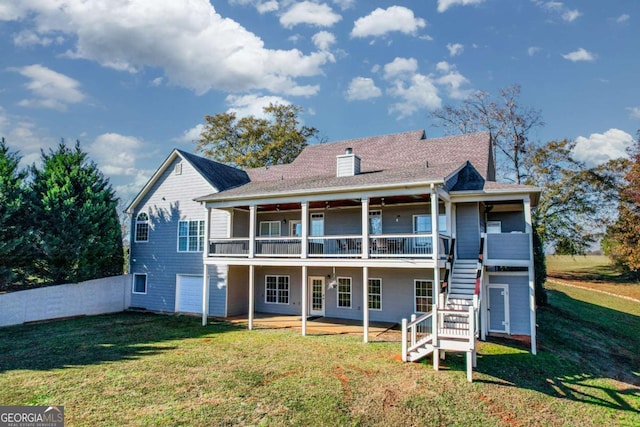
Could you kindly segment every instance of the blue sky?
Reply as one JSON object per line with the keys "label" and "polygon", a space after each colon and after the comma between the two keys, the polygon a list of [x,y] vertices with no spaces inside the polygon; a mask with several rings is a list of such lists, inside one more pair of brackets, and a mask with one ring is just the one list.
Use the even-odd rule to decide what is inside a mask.
{"label": "blue sky", "polygon": [[130,200],[174,147],[192,151],[205,115],[228,111],[258,115],[268,102],[285,102],[303,106],[305,124],[316,127],[328,141],[422,129],[432,138],[444,134],[428,117],[431,110],[447,104],[455,104],[478,89],[497,94],[499,88],[518,83],[522,86],[521,104],[541,110],[545,126],[531,135],[538,141],[566,138],[578,141],[576,156],[592,164],[622,155],[640,126],[640,5],[639,1],[447,0],[398,1],[304,0],[0,0],[0,136],[23,155],[25,165],[38,161],[40,148],[49,149],[63,138],[71,143],[77,139],[111,181],[124,203]]}

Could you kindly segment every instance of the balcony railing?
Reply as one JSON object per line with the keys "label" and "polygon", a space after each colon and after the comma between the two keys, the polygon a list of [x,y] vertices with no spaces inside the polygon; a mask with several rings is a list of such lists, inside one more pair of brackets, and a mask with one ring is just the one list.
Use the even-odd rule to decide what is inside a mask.
{"label": "balcony railing", "polygon": [[[432,234],[387,234],[369,236],[369,258],[433,258],[433,238]],[[363,258],[362,235],[339,235],[337,236],[308,236],[307,253],[309,258]],[[301,258],[302,237],[255,237],[255,257],[280,257]],[[249,257],[250,253],[249,249],[251,242],[249,238],[229,238],[225,239],[211,239],[209,243],[209,257]],[[438,240],[440,255],[446,256],[449,240],[448,236],[440,235]]]}
{"label": "balcony railing", "polygon": [[488,233],[486,236],[486,265],[503,265],[509,262],[516,264],[520,262],[526,264],[531,259],[530,246],[529,241],[530,237],[528,233]]}

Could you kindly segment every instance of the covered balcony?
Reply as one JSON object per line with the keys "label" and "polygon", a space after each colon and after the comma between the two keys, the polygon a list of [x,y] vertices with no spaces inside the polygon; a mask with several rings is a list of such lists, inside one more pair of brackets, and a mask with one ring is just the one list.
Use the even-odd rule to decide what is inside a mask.
{"label": "covered balcony", "polygon": [[233,237],[209,239],[207,256],[215,258],[376,258],[398,258],[439,259],[444,257],[449,250],[450,236],[447,232],[450,227],[449,204],[429,194],[419,195],[337,200],[305,203],[267,204],[235,207],[228,210]]}

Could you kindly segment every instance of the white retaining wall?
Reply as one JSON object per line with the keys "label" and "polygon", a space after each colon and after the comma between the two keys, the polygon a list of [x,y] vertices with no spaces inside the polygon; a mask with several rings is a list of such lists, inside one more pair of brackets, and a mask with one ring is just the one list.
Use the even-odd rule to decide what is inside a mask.
{"label": "white retaining wall", "polygon": [[14,325],[29,322],[84,315],[96,315],[123,311],[130,306],[131,290],[131,275],[121,275],[73,284],[67,284],[0,294],[0,326]]}

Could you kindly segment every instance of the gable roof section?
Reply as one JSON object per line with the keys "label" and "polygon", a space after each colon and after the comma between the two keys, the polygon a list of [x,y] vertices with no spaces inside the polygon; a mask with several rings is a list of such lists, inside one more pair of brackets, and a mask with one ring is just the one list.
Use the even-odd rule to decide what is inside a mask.
{"label": "gable roof section", "polygon": [[426,139],[423,129],[409,132],[312,145],[307,146],[293,162],[288,164],[246,170],[252,181],[269,181],[307,178],[315,176],[336,176],[336,156],[344,154],[347,147],[352,149],[354,154],[361,158],[361,172],[369,172],[399,168],[421,162],[433,165],[452,163],[460,164],[465,161],[470,161],[485,179],[493,179],[489,133],[481,133]]}
{"label": "gable roof section", "polygon": [[176,149],[176,151],[187,161],[214,187],[219,191],[223,191],[229,189],[245,184],[249,182],[249,176],[245,171],[208,159]]}
{"label": "gable roof section", "polygon": [[233,188],[249,182],[249,178],[246,172],[193,154],[188,153],[178,149],[174,149],[152,176],[142,189],[136,196],[126,209],[125,213],[132,213],[138,204],[176,158],[179,157],[191,165],[206,182],[212,187],[212,191],[218,192]]}

